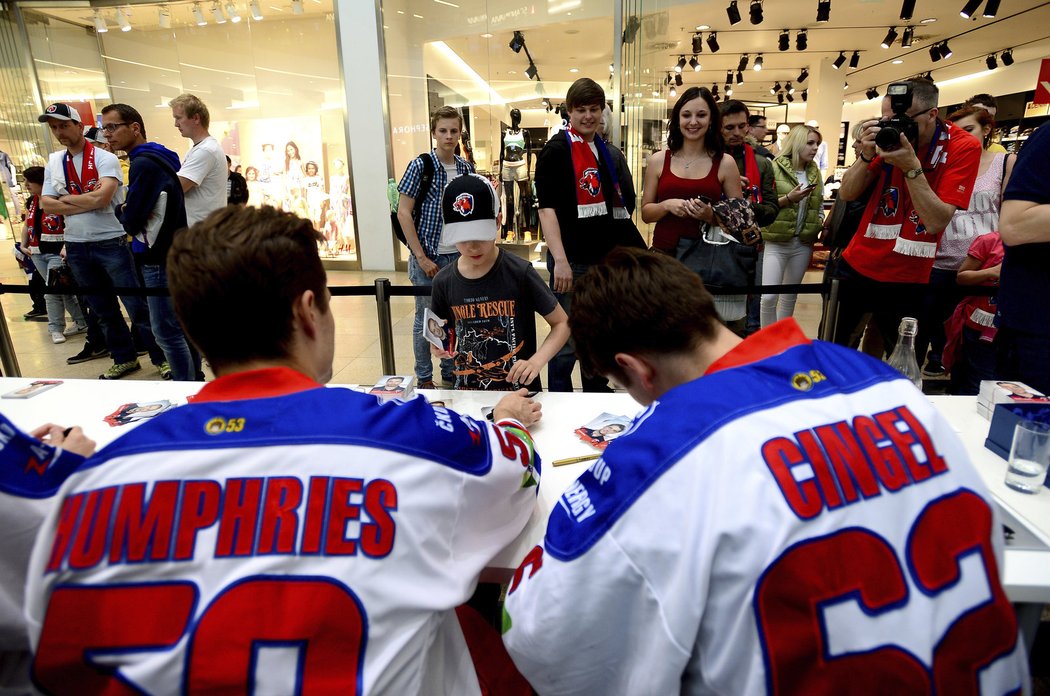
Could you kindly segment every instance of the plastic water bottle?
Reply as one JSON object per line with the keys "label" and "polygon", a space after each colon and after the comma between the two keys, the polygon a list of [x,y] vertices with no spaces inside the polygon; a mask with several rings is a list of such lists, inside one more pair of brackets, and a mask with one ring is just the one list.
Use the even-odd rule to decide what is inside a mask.
{"label": "plastic water bottle", "polygon": [[909,317],[903,317],[899,326],[899,333],[895,348],[887,361],[890,366],[894,368],[911,381],[921,390],[922,382],[921,372],[917,362],[915,350],[915,339],[917,332],[917,319]]}

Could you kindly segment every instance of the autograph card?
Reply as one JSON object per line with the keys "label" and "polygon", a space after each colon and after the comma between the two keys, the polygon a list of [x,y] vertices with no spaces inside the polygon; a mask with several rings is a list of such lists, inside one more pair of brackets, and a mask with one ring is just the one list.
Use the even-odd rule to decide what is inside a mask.
{"label": "autograph card", "polygon": [[454,328],[450,326],[446,326],[446,320],[440,318],[427,307],[424,314],[424,321],[423,334],[426,339],[436,347],[451,354],[454,343]]}
{"label": "autograph card", "polygon": [[630,427],[632,419],[626,416],[603,413],[597,417],[575,430],[580,439],[598,449],[604,450],[612,440],[621,435]]}
{"label": "autograph card", "polygon": [[63,380],[36,380],[26,386],[16,390],[0,395],[0,398],[15,399],[28,399],[63,383]]}

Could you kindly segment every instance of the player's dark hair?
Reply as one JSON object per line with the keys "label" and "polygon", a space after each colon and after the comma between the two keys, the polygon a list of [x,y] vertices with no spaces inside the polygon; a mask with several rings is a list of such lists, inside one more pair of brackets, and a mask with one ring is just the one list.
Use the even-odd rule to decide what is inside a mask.
{"label": "player's dark hair", "polygon": [[572,311],[569,322],[578,357],[583,367],[593,373],[623,378],[623,374],[615,360],[616,353],[674,354],[693,350],[703,341],[715,337],[719,321],[712,296],[706,291],[699,276],[671,257],[660,253],[628,248],[618,248],[611,252],[602,263],[592,266],[573,286]]}
{"label": "player's dark hair", "polygon": [[712,159],[716,160],[722,156],[725,148],[721,122],[721,115],[713,95],[706,87],[690,87],[681,95],[673,108],[669,122],[667,143],[670,150],[674,153],[681,149],[684,143],[684,137],[681,130],[680,119],[681,112],[685,104],[698,98],[704,99],[710,113],[708,129],[704,137],[704,146]]}
{"label": "player's dark hair", "polygon": [[167,274],[175,309],[188,337],[214,366],[224,367],[261,359],[279,359],[289,355],[293,327],[293,305],[306,290],[313,290],[320,311],[327,311],[326,274],[319,257],[317,244],[324,239],[309,221],[267,206],[261,208],[230,206],[212,213],[202,221],[175,235],[167,260]]}

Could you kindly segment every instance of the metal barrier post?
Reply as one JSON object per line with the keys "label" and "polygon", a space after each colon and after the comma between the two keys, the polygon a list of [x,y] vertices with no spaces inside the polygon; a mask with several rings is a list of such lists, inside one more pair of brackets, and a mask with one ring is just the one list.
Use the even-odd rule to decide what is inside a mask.
{"label": "metal barrier post", "polygon": [[386,278],[377,278],[375,282],[379,335],[383,370],[384,374],[391,375],[396,374],[390,300],[389,295],[390,281]]}
{"label": "metal barrier post", "polygon": [[10,377],[21,377],[22,375],[17,360],[13,344],[2,306],[0,306],[0,366],[3,376]]}
{"label": "metal barrier post", "polygon": [[838,310],[840,283],[839,278],[833,278],[830,283],[830,289],[826,315],[824,325],[824,335],[820,338],[825,341],[833,342],[836,334],[838,319]]}

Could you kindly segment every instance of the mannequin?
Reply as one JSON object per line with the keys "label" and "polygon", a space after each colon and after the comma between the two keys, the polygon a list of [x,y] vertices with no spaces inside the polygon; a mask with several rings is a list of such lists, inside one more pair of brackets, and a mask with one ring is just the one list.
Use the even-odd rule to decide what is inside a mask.
{"label": "mannequin", "polygon": [[[527,195],[529,188],[529,169],[531,154],[526,133],[521,127],[521,111],[514,107],[510,112],[511,126],[501,134],[500,167],[500,177],[503,184],[505,202],[503,224],[503,231],[506,236],[515,232],[515,188],[517,188],[520,199]],[[515,187],[511,182],[517,182]]]}
{"label": "mannequin", "polygon": [[[823,138],[818,148],[817,154],[814,159],[821,173],[822,180],[827,177],[828,165],[828,145],[827,138]],[[808,120],[805,125],[819,130],[819,123],[815,120]]]}
{"label": "mannequin", "polygon": [[776,142],[768,149],[775,155],[779,154],[790,131],[790,127],[786,124],[780,124],[776,130]]}

